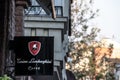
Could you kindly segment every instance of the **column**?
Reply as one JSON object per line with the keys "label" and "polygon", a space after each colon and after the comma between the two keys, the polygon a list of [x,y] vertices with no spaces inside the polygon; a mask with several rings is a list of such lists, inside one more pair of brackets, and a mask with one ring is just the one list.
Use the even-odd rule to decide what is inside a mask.
{"label": "column", "polygon": [[15,22],[16,20],[15,29],[15,36],[23,36],[24,34],[24,29],[23,31],[24,25],[24,9],[28,7],[28,2],[30,2],[30,0],[16,0],[16,4],[15,13]]}

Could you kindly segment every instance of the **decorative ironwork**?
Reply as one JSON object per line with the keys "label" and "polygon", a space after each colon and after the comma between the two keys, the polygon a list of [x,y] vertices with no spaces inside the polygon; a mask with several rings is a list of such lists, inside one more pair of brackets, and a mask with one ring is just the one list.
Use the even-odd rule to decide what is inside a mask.
{"label": "decorative ironwork", "polygon": [[[30,7],[27,8],[29,9],[25,9],[25,13],[26,17],[28,15],[32,15],[36,16],[34,15],[45,16],[52,16],[52,12],[50,12],[51,10],[51,8],[50,8],[52,5],[50,1],[50,0],[48,1],[50,2],[45,2],[48,0],[31,0],[31,4],[32,3]],[[63,16],[62,7],[63,6],[55,6],[55,10],[56,16]]]}
{"label": "decorative ironwork", "polygon": [[[52,16],[50,15],[52,14],[48,15],[41,6],[32,6],[28,7],[28,9],[25,9],[25,15],[33,15],[46,16]],[[62,7],[60,6],[55,6],[56,16],[63,16]]]}
{"label": "decorative ironwork", "polygon": [[29,9],[25,9],[25,15],[47,15],[44,10],[43,10],[41,6],[31,6],[29,7],[27,8]]}

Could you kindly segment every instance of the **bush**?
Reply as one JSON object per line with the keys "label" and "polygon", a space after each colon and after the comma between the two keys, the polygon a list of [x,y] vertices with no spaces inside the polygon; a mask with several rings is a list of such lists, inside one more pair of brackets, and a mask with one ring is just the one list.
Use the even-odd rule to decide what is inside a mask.
{"label": "bush", "polygon": [[13,80],[5,74],[4,76],[0,77],[0,80]]}

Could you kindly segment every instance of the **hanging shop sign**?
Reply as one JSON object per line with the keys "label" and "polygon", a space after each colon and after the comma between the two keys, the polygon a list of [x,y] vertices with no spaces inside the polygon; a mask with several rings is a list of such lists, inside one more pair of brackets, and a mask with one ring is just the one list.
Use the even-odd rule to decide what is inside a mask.
{"label": "hanging shop sign", "polygon": [[23,36],[25,37],[15,37],[14,40],[14,44],[15,60],[15,74],[16,76],[35,75],[53,75],[53,65],[54,59],[53,61],[54,56],[53,58],[54,54],[54,38],[52,37],[27,37]]}

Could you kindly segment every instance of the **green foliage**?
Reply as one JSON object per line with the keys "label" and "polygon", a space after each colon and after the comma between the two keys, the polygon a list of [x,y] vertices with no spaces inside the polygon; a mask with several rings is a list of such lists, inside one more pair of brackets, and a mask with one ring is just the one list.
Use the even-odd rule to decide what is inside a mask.
{"label": "green foliage", "polygon": [[114,73],[110,72],[109,71],[106,75],[106,80],[115,80]]}
{"label": "green foliage", "polygon": [[5,74],[4,76],[0,77],[0,80],[13,80]]}
{"label": "green foliage", "polygon": [[99,80],[103,78],[104,76],[102,74],[98,74],[96,77],[96,80]]}
{"label": "green foliage", "polygon": [[83,73],[77,73],[76,76],[78,76],[78,79],[81,78],[85,77],[87,75]]}

